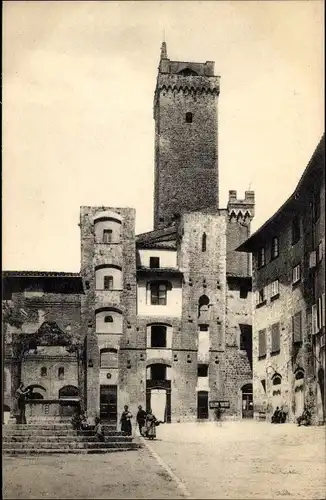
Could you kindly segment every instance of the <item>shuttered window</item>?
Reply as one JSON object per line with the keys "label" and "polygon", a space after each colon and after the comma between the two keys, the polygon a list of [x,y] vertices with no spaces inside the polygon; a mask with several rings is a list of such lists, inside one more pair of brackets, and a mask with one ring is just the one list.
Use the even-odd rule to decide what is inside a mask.
{"label": "shuttered window", "polygon": [[259,358],[265,356],[266,356],[266,329],[265,329],[258,331],[259,337],[259,349],[258,356]]}
{"label": "shuttered window", "polygon": [[302,315],[301,311],[297,313],[292,317],[292,325],[293,339],[293,343],[298,343],[302,342]]}
{"label": "shuttered window", "polygon": [[274,297],[279,294],[279,280],[276,280],[271,283],[271,298]]}
{"label": "shuttered window", "polygon": [[322,309],[321,318],[321,326],[324,327],[325,327],[325,292],[322,296],[321,301],[321,311]]}
{"label": "shuttered window", "polygon": [[271,353],[278,353],[280,350],[280,324],[278,323],[274,324],[273,324],[271,328]]}
{"label": "shuttered window", "polygon": [[314,335],[318,333],[318,321],[317,308],[317,304],[314,304],[312,307],[312,335]]}

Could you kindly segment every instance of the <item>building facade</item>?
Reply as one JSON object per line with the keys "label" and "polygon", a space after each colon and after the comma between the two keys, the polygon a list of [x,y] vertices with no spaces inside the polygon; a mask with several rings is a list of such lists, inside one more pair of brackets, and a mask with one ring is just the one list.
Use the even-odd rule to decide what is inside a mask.
{"label": "building facade", "polygon": [[255,299],[253,314],[253,374],[254,404],[256,416],[265,411],[269,417],[277,406],[283,406],[288,413],[290,421],[295,421],[306,405],[312,412],[313,420],[316,424],[325,422],[325,210],[325,197],[324,136],[315,151],[293,194],[275,214],[238,249],[252,253],[253,257],[253,292]]}
{"label": "building facade", "polygon": [[[12,382],[6,394],[7,405],[13,412],[15,391],[19,382],[34,387],[38,397],[57,399],[63,394],[79,397],[85,409],[91,414],[99,414],[103,420],[118,421],[124,405],[128,403],[134,415],[139,404],[151,408],[159,420],[168,422],[214,419],[216,401],[227,401],[225,415],[230,418],[252,417],[251,260],[246,252],[240,253],[235,250],[250,236],[250,224],[254,214],[254,192],[246,191],[244,199],[238,199],[236,191],[230,191],[227,207],[221,210],[218,204],[218,115],[219,77],[214,75],[214,63],[175,62],[169,59],[163,42],[154,99],[155,148],[154,230],[139,235],[135,235],[135,211],[130,208],[81,206],[80,217],[81,243],[81,271],[76,275],[62,276],[49,273],[7,272],[5,278],[8,306],[21,317],[18,326],[9,314],[6,363]],[[26,292],[33,280],[33,299],[27,301]],[[36,310],[34,323],[28,322],[31,309]],[[69,317],[72,302],[76,321]],[[59,285],[63,280],[66,284],[63,292]],[[47,288],[53,281],[51,292]]]}

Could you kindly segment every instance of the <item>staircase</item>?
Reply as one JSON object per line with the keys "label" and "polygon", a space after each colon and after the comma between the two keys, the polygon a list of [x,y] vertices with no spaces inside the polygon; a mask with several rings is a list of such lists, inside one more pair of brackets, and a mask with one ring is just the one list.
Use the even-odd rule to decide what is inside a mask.
{"label": "staircase", "polygon": [[105,442],[99,442],[95,436],[93,431],[75,431],[70,423],[31,423],[26,425],[7,424],[2,427],[2,453],[8,455],[68,453],[72,454],[81,453],[107,453],[121,451],[134,450],[139,448],[140,444],[134,441],[132,437],[125,436],[113,426],[103,425],[105,437]]}

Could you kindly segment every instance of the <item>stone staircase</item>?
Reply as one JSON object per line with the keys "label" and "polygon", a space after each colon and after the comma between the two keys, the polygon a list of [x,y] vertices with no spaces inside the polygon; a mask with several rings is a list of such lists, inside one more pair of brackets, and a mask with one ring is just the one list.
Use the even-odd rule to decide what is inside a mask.
{"label": "stone staircase", "polygon": [[131,437],[125,436],[113,426],[104,425],[105,442],[99,442],[95,436],[93,431],[75,431],[70,423],[31,423],[26,425],[7,424],[2,427],[2,453],[8,455],[37,454],[44,454],[67,453],[73,454],[80,453],[108,453],[112,452],[133,450],[137,449],[142,445]]}

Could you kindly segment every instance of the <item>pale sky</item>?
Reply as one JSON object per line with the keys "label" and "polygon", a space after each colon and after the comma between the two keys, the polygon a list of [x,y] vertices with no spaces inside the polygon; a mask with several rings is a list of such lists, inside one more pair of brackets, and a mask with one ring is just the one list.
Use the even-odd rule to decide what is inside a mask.
{"label": "pale sky", "polygon": [[130,206],[136,209],[136,229],[138,233],[152,229],[153,211],[154,143],[153,97],[161,44],[164,29],[169,59],[195,62],[215,61],[215,72],[222,77],[219,101],[219,141],[220,207],[226,206],[229,189],[236,189],[241,198],[248,187],[256,192],[256,214],[252,229],[257,229],[291,194],[324,131],[324,103],[323,2],[306,1],[170,2],[64,2],[5,1],[3,8],[3,268],[13,270],[44,270],[79,271],[80,265],[79,206],[84,205]]}

